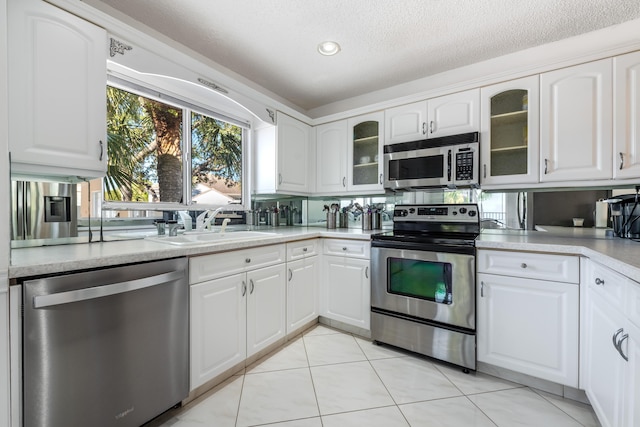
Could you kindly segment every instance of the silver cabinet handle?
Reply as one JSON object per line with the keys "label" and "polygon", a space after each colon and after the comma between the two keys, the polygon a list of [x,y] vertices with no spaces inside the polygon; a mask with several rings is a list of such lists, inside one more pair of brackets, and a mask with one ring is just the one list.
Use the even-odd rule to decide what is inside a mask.
{"label": "silver cabinet handle", "polygon": [[369,276],[369,266],[366,266],[365,271],[365,276],[368,280]]}
{"label": "silver cabinet handle", "polygon": [[244,281],[242,281],[242,296],[244,297],[246,294],[247,289],[246,282]]}
{"label": "silver cabinet handle", "polygon": [[343,186],[344,187],[346,187],[346,177],[343,177],[343,182],[342,180]]}
{"label": "silver cabinet handle", "polygon": [[545,165],[544,172],[545,176],[548,172],[548,159],[545,158],[544,163]]}
{"label": "silver cabinet handle", "polygon": [[434,132],[434,121],[430,121],[429,130],[432,135]]}
{"label": "silver cabinet handle", "polygon": [[33,297],[33,306],[35,309],[42,308],[87,300],[124,293],[166,283],[184,278],[184,272],[178,271],[174,271],[166,273],[134,280],[75,290],[45,295],[41,295]]}
{"label": "silver cabinet handle", "polygon": [[623,350],[622,349],[622,345],[625,340],[628,339],[628,334],[624,334],[618,342],[618,346],[617,348],[619,353],[624,360],[628,362],[628,356],[624,354]]}
{"label": "silver cabinet handle", "polygon": [[347,247],[343,247],[342,249],[343,251],[347,251]]}
{"label": "silver cabinet handle", "polygon": [[424,135],[426,135],[427,131],[427,126],[426,122],[423,122],[422,129],[423,136]]}
{"label": "silver cabinet handle", "polygon": [[483,178],[486,178],[487,176],[487,168],[486,164],[483,164]]}
{"label": "silver cabinet handle", "polygon": [[254,290],[254,288],[255,288],[253,279],[250,279],[250,292],[248,293],[252,294]]}
{"label": "silver cabinet handle", "polygon": [[279,185],[282,184],[282,179],[283,181],[282,175],[280,172],[278,175],[278,183]]}
{"label": "silver cabinet handle", "polygon": [[102,161],[103,159],[104,149],[104,145],[102,140],[99,141],[100,148],[100,152],[99,161]]}
{"label": "silver cabinet handle", "polygon": [[381,184],[382,186],[383,182],[383,174],[380,174],[379,180],[379,184]]}
{"label": "silver cabinet handle", "polygon": [[620,161],[619,169],[622,170],[624,165],[624,156],[623,152],[621,152],[619,153]]}
{"label": "silver cabinet handle", "polygon": [[621,328],[617,330],[612,337],[612,341],[615,348],[618,350],[618,336],[623,332],[623,328]]}
{"label": "silver cabinet handle", "polygon": [[246,258],[245,261],[245,263],[250,263],[251,261],[251,259],[250,258]]}
{"label": "silver cabinet handle", "polygon": [[288,280],[291,281],[292,279],[292,277],[293,273],[291,269],[289,269],[289,276]]}
{"label": "silver cabinet handle", "polygon": [[598,278],[595,279],[595,284],[598,285],[604,285],[605,283],[606,282],[602,279]]}
{"label": "silver cabinet handle", "polygon": [[522,263],[521,266],[521,268],[527,268],[528,267],[526,263]]}
{"label": "silver cabinet handle", "polygon": [[484,282],[482,281],[481,280],[480,296],[483,297],[484,297]]}

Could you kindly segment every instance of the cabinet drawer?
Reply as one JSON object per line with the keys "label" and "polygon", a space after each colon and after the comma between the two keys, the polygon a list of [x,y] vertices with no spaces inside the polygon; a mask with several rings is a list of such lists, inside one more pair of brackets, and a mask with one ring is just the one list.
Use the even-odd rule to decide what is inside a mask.
{"label": "cabinet drawer", "polygon": [[227,276],[263,267],[285,262],[285,244],[246,249],[201,256],[191,258],[189,265],[189,282],[192,284]]}
{"label": "cabinet drawer", "polygon": [[308,239],[294,242],[286,243],[287,261],[291,261],[319,254],[319,239]]}
{"label": "cabinet drawer", "polygon": [[622,310],[624,309],[625,285],[631,280],[604,266],[589,260],[587,271],[587,276],[585,279],[590,293],[592,292],[596,293],[616,308]]}
{"label": "cabinet drawer", "polygon": [[324,249],[323,253],[327,255],[341,255],[355,258],[370,259],[370,241],[335,239],[324,239]]}
{"label": "cabinet drawer", "polygon": [[579,283],[579,257],[570,256],[509,251],[479,250],[477,254],[478,272],[519,277],[526,278],[548,280],[558,282]]}

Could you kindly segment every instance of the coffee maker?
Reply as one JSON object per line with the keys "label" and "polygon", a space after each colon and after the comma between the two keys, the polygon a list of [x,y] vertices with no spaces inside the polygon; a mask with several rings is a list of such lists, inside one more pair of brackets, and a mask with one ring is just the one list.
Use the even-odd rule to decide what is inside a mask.
{"label": "coffee maker", "polygon": [[609,204],[614,235],[618,237],[633,239],[640,239],[640,196],[637,192],[636,194],[630,194],[617,196],[605,201]]}

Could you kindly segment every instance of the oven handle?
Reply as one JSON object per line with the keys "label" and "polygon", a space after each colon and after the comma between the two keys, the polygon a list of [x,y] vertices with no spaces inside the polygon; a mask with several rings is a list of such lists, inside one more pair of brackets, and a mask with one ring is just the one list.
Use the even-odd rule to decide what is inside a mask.
{"label": "oven handle", "polygon": [[134,280],[105,285],[45,295],[34,296],[33,301],[33,305],[35,309],[76,302],[124,293],[158,285],[181,279],[185,276],[183,271],[175,271]]}
{"label": "oven handle", "polygon": [[387,241],[379,241],[373,240],[371,244],[372,248],[383,248],[406,250],[413,250],[427,252],[434,252],[469,255],[475,256],[475,246],[455,246],[440,244],[417,243],[413,242]]}

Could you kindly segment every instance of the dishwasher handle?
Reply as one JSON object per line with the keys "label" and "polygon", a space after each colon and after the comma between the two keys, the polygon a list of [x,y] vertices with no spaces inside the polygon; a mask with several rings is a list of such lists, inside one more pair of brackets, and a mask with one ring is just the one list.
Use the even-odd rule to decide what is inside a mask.
{"label": "dishwasher handle", "polygon": [[184,271],[174,271],[166,273],[134,280],[93,287],[45,295],[33,296],[33,305],[35,309],[76,302],[108,296],[132,291],[158,285],[172,281],[181,279],[184,275]]}

